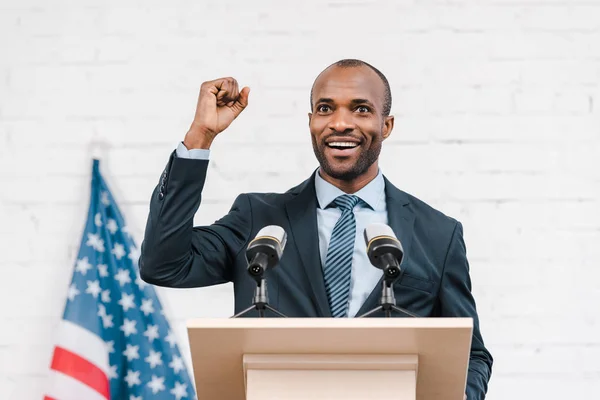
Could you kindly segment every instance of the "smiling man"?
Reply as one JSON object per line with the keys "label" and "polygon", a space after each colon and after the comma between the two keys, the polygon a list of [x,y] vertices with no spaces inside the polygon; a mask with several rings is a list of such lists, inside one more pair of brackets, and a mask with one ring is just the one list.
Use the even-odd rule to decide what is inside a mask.
{"label": "smiling man", "polygon": [[226,129],[248,105],[250,88],[240,90],[234,78],[223,78],[202,83],[195,116],[183,141],[172,155],[152,196],[140,262],[141,277],[147,282],[168,287],[198,287],[234,282],[236,313],[248,307],[256,285],[247,274],[246,247],[262,227],[269,225],[280,225],[288,234],[288,242],[278,267],[268,272],[271,306],[291,317],[355,317],[377,306],[383,272],[369,263],[362,234],[366,226],[375,222],[388,224],[402,243],[404,251],[403,275],[393,289],[399,306],[423,317],[473,317],[474,325],[467,388],[467,399],[484,399],[492,367],[492,357],[484,346],[471,285],[461,224],[394,186],[383,175],[377,164],[383,141],[393,132],[394,120],[390,113],[392,99],[388,81],[379,70],[361,60],[342,60],[328,67],[315,80],[311,94],[310,133],[314,151],[320,166],[307,180],[283,194],[242,194],[237,197],[229,213],[210,226],[193,226],[193,218],[199,207],[207,171],[210,147],[216,136]]}

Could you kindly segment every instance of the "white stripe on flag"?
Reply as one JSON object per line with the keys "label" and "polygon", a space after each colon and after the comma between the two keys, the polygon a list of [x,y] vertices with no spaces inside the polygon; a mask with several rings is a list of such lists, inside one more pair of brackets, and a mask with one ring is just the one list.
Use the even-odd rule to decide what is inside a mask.
{"label": "white stripe on flag", "polygon": [[108,374],[109,366],[109,356],[105,342],[95,334],[80,326],[72,322],[66,320],[62,320],[59,333],[57,336],[57,341],[56,346],[62,347],[76,354],[94,364],[106,374]]}
{"label": "white stripe on flag", "polygon": [[58,400],[107,400],[106,398],[95,390],[79,381],[69,376],[53,370],[50,370],[50,382],[49,389],[46,394],[52,398]]}

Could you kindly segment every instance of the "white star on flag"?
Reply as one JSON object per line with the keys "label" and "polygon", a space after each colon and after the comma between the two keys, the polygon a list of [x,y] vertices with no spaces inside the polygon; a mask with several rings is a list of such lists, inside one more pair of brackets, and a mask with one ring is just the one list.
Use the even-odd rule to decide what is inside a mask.
{"label": "white star on flag", "polygon": [[100,252],[104,252],[105,250],[104,245],[104,241],[101,239],[99,234],[96,234],[88,233],[88,239],[86,243],[86,245],[91,247],[95,249],[96,251]]}
{"label": "white star on flag", "polygon": [[73,301],[74,299],[80,292],[77,288],[74,282],[69,287],[68,289],[67,296],[70,301]]}
{"label": "white star on flag", "polygon": [[138,344],[134,346],[132,345],[128,344],[126,345],[126,349],[127,350],[123,351],[123,355],[128,359],[126,360],[131,361],[135,359],[139,359],[139,353],[138,355],[139,348]]}
{"label": "white star on flag", "polygon": [[134,294],[130,294],[122,293],[121,299],[117,303],[122,306],[124,312],[128,311],[131,308],[135,308],[134,298]]}
{"label": "white star on flag", "polygon": [[136,277],[135,282],[141,291],[142,290],[147,286],[147,283],[143,281],[139,275],[139,273]]}
{"label": "white star on flag", "polygon": [[110,365],[112,366],[109,366],[109,370],[108,370],[107,374],[109,378],[109,379],[113,379],[118,377],[117,371],[117,367],[116,365],[114,366]]}
{"label": "white star on flag", "polygon": [[113,219],[109,218],[107,223],[106,226],[110,233],[114,235],[118,229],[118,227],[116,221]]}
{"label": "white star on flag", "polygon": [[102,317],[103,316],[107,315],[106,313],[106,309],[104,305],[100,304],[98,306],[98,311],[97,315]]}
{"label": "white star on flag", "polygon": [[113,249],[111,253],[118,259],[116,260],[121,260],[121,259],[126,253],[123,245],[119,243],[115,243],[113,247]]}
{"label": "white star on flag", "polygon": [[101,227],[102,225],[102,221],[101,214],[96,212],[94,222],[97,227]]}
{"label": "white star on flag", "polygon": [[120,268],[115,276],[115,281],[116,279],[119,283],[122,288],[126,283],[130,283],[131,282],[131,278],[128,270]]}
{"label": "white star on flag", "polygon": [[126,225],[121,228],[122,233],[126,234],[127,236],[132,237],[129,227]]}
{"label": "white star on flag", "polygon": [[153,370],[157,365],[162,365],[161,354],[160,352],[155,352],[152,348],[149,352],[149,356],[144,359],[150,366]]}
{"label": "white star on flag", "polygon": [[101,301],[105,303],[110,303],[111,299],[110,296],[110,292],[107,288],[106,290],[103,290],[101,296]]}
{"label": "white star on flag", "polygon": [[147,384],[151,389],[153,394],[155,394],[159,392],[160,391],[165,390],[164,381],[164,377],[160,377],[160,378],[154,375],[153,374],[151,380],[152,381]]}
{"label": "white star on flag", "polygon": [[145,299],[143,300],[142,301],[142,305],[140,306],[140,310],[145,314],[143,315],[147,316],[155,311],[154,310],[152,303],[152,299]]}
{"label": "white star on flag", "polygon": [[135,326],[137,322],[136,320],[130,320],[126,318],[125,317],[123,325],[120,328],[121,331],[123,331],[125,336],[128,337],[132,334],[136,334],[137,333],[137,329]]}
{"label": "white star on flag", "polygon": [[138,265],[138,261],[140,256],[140,252],[137,248],[133,247],[132,247],[128,256],[128,257],[136,266]]}
{"label": "white star on flag", "polygon": [[149,325],[147,329],[144,333],[143,335],[147,337],[152,344],[153,340],[154,340],[159,338],[159,334],[158,332],[159,326],[157,325]]}
{"label": "white star on flag", "polygon": [[176,343],[176,339],[172,331],[169,331],[167,336],[165,337],[165,341],[169,343],[171,348],[173,348],[174,347]]}
{"label": "white star on flag", "polygon": [[179,371],[183,370],[185,367],[183,360],[181,357],[174,355],[171,363],[167,365],[173,369],[175,373],[179,373]]}
{"label": "white star on flag", "polygon": [[128,370],[127,373],[126,377],[124,379],[127,383],[130,388],[135,385],[139,385],[141,384],[140,377],[140,372],[138,371]]}
{"label": "white star on flag", "polygon": [[114,341],[113,340],[105,342],[107,351],[110,354],[114,352]]}
{"label": "white star on flag", "polygon": [[114,326],[114,325],[112,321],[113,316],[109,314],[106,313],[106,309],[104,305],[101,304],[98,306],[99,310],[97,314],[99,316],[102,318],[104,328],[109,328]]}
{"label": "white star on flag", "polygon": [[187,384],[182,384],[179,382],[175,382],[175,387],[169,392],[172,394],[176,397],[177,400],[179,400],[184,397],[187,397]]}
{"label": "white star on flag", "polygon": [[81,259],[77,260],[75,270],[79,272],[83,275],[86,275],[87,271],[92,268],[92,266],[89,262],[87,256]]}
{"label": "white star on flag", "polygon": [[137,396],[131,395],[129,396],[129,400],[143,400],[141,396]]}
{"label": "white star on flag", "polygon": [[101,203],[106,206],[110,205],[110,201],[109,197],[108,192],[104,191],[101,194]]}
{"label": "white star on flag", "polygon": [[96,266],[98,267],[99,275],[101,277],[107,277],[108,275],[108,266],[104,264],[100,264]]}
{"label": "white star on flag", "polygon": [[87,287],[85,291],[85,292],[90,294],[96,299],[101,291],[100,285],[98,280],[90,281],[88,279],[87,283]]}

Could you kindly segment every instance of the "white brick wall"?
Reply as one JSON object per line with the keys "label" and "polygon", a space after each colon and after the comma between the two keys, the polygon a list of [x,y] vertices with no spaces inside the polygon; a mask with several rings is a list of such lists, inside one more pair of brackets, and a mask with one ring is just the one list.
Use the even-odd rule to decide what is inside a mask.
{"label": "white brick wall", "polygon": [[[308,93],[314,78],[326,65],[341,58],[361,58],[378,66],[388,77],[393,89],[396,127],[382,154],[382,168],[394,183],[463,222],[484,337],[496,360],[488,399],[600,399],[600,286],[600,158],[600,2],[596,0],[526,0],[438,1],[388,0],[262,1],[55,0],[0,0],[0,297],[0,399],[41,399],[53,342],[53,330],[61,314],[87,208],[92,142],[99,141],[105,145],[102,169],[140,243],[150,194],[173,147],[181,140],[192,118],[200,82],[229,74],[252,87],[249,108],[214,145],[204,204],[196,223],[210,223],[227,211],[234,197],[241,191],[282,191],[306,178],[316,165],[307,132]],[[230,315],[232,300],[229,286],[197,290],[160,290],[184,346],[186,318]],[[215,310],[205,309],[207,298],[214,298]]]}

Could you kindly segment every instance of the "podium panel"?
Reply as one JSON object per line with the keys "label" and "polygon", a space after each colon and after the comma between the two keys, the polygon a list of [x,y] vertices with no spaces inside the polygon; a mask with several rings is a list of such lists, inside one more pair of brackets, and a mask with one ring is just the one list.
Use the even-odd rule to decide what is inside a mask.
{"label": "podium panel", "polygon": [[319,399],[342,400],[360,400],[376,398],[391,400],[416,400],[416,382],[418,359],[416,355],[400,356],[380,355],[376,356],[362,355],[244,355],[243,360],[247,400],[279,400],[283,399],[294,400]]}
{"label": "podium panel", "polygon": [[198,400],[275,400],[365,399],[370,398],[433,400],[462,400],[465,390],[473,323],[472,318],[382,318],[344,319],[322,318],[242,318],[238,319],[198,319],[187,322]]}

